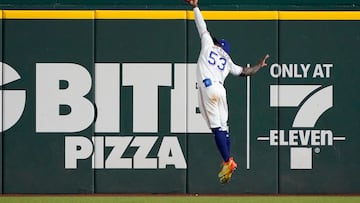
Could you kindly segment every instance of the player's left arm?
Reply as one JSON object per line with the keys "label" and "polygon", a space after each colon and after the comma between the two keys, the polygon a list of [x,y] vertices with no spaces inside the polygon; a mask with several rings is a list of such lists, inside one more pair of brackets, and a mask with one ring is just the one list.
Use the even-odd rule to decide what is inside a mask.
{"label": "player's left arm", "polygon": [[262,58],[261,58],[259,62],[255,65],[251,67],[243,67],[243,69],[240,75],[241,76],[250,76],[255,74],[256,73],[262,68],[267,66],[266,60],[269,58],[269,54],[267,54]]}

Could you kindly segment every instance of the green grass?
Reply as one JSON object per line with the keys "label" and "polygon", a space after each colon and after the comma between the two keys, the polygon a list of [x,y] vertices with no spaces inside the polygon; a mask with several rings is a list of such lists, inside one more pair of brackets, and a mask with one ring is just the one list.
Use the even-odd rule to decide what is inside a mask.
{"label": "green grass", "polygon": [[360,203],[360,196],[200,196],[137,196],[133,196],[0,196],[0,202],[3,203],[238,203],[236,202],[243,203],[356,203]]}

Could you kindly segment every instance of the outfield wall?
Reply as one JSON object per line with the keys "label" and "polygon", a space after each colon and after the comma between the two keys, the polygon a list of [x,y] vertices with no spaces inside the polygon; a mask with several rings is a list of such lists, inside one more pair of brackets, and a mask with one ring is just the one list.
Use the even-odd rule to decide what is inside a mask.
{"label": "outfield wall", "polygon": [[[97,0],[87,1],[85,4],[83,0],[5,0],[1,0],[0,7],[8,9],[16,9],[23,8],[30,9],[38,8],[45,9],[43,8],[52,9],[96,9],[110,9],[114,8],[119,9],[162,9],[166,10],[171,9],[188,9],[188,5],[182,0],[150,0],[152,1],[144,0]],[[229,0],[225,1],[221,0],[203,0],[199,1],[202,8],[214,10],[300,10],[304,9],[309,10],[358,10],[360,7],[359,1],[353,0],[276,0]]]}
{"label": "outfield wall", "polygon": [[203,11],[209,31],[219,38],[226,38],[231,44],[233,61],[244,66],[256,63],[261,56],[269,52],[268,67],[251,78],[237,78],[230,75],[226,82],[229,107],[229,121],[233,155],[239,167],[228,186],[219,185],[217,177],[221,158],[216,149],[213,139],[198,111],[195,75],[196,63],[200,48],[200,42],[193,20],[193,12],[181,10],[2,10],[0,24],[2,73],[1,138],[1,190],[3,194],[58,194],[100,193],[243,194],[358,194],[360,190],[359,162],[360,127],[358,118],[360,98],[358,78],[360,72],[358,62],[360,39],[360,11],[355,11]]}

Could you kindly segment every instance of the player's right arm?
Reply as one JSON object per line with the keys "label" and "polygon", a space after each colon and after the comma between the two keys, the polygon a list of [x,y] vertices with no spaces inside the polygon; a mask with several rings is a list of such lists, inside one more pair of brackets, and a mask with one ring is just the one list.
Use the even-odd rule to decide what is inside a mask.
{"label": "player's right arm", "polygon": [[190,6],[191,5],[193,7],[194,17],[195,23],[200,37],[202,41],[202,46],[209,45],[213,45],[213,41],[210,34],[207,29],[207,26],[204,19],[198,6],[198,0],[186,0]]}

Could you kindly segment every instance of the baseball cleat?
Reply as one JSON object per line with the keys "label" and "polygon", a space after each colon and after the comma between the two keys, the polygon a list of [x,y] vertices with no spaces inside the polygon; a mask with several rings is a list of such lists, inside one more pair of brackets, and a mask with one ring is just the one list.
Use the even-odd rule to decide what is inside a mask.
{"label": "baseball cleat", "polygon": [[237,164],[233,159],[232,157],[231,157],[228,162],[224,162],[222,165],[222,169],[219,173],[218,175],[220,182],[220,183],[224,184],[228,183],[231,179],[233,172],[236,170]]}

